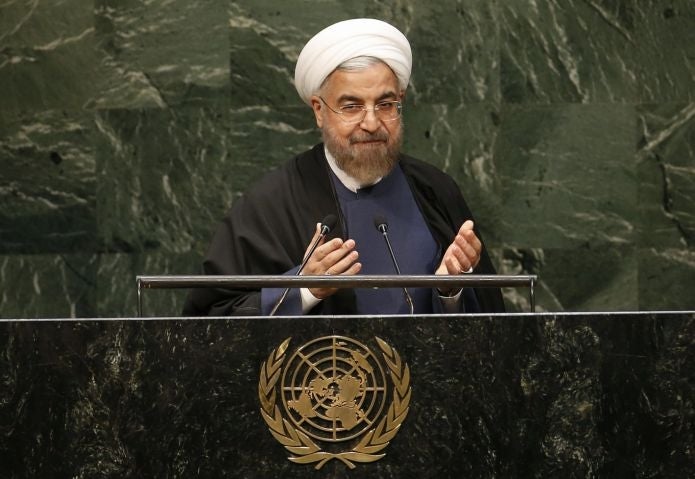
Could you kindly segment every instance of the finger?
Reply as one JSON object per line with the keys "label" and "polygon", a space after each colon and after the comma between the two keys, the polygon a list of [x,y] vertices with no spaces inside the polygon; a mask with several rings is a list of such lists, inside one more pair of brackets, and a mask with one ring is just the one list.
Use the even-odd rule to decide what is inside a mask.
{"label": "finger", "polygon": [[344,243],[342,239],[338,238],[334,238],[329,241],[324,243],[317,247],[313,255],[313,260],[317,262],[323,262],[326,257],[330,255],[344,247]]}
{"label": "finger", "polygon": [[320,261],[323,266],[325,270],[331,267],[342,260],[353,252],[355,247],[355,243],[353,239],[348,239],[337,248],[327,253]]}
{"label": "finger", "polygon": [[359,257],[358,251],[353,250],[343,257],[327,268],[327,272],[333,275],[344,274],[348,272],[352,265],[356,263]]}
{"label": "finger", "polygon": [[317,275],[324,274],[327,268],[327,266],[323,263],[330,263],[330,261],[326,261],[326,257],[335,251],[339,251],[343,244],[342,239],[336,238],[318,246],[314,251],[314,252],[308,260],[302,274],[311,275]]}
{"label": "finger", "polygon": [[451,274],[458,274],[470,270],[474,261],[477,256],[471,247],[467,245],[467,250],[473,255],[469,257],[467,253],[457,245],[453,244],[451,250],[451,262],[448,268]]}
{"label": "finger", "polygon": [[[454,239],[453,244],[457,245],[470,260],[475,264],[482,248],[482,244],[474,231],[474,222],[471,220],[466,220],[462,225],[457,233],[456,237]],[[456,253],[457,258],[460,256]]]}
{"label": "finger", "polygon": [[[340,266],[338,271],[334,271],[334,266],[352,253],[355,247],[355,241],[350,239],[344,242],[337,238],[330,241],[321,247],[317,249],[305,268],[306,274],[320,275],[327,274],[340,274],[344,269],[343,265]],[[348,261],[348,265],[355,261],[356,257]]]}
{"label": "finger", "polygon": [[[309,290],[315,297],[320,299],[324,299],[334,294],[338,291],[338,288],[310,288]],[[362,267],[361,263],[357,262],[351,265],[347,270],[342,273],[344,275],[355,275],[360,272]]]}
{"label": "finger", "polygon": [[474,222],[471,220],[466,220],[461,227],[459,231],[461,233],[464,231],[473,231],[474,229]]}
{"label": "finger", "polygon": [[[443,257],[437,272],[441,274],[458,274],[459,268],[459,262],[456,256],[456,252],[457,246],[452,243],[447,249]],[[443,267],[444,271],[441,271]]]}
{"label": "finger", "polygon": [[457,235],[457,237],[462,239],[469,244],[478,252],[482,249],[482,244],[480,240],[477,236],[474,231],[470,230],[465,230]]}
{"label": "finger", "polygon": [[448,274],[453,275],[457,275],[464,271],[462,262],[453,255],[446,259],[446,266]]}
{"label": "finger", "polygon": [[459,246],[468,259],[472,267],[476,267],[479,261],[482,249],[482,243],[472,230],[466,230],[456,236],[454,243]]}
{"label": "finger", "polygon": [[456,250],[456,254],[457,258],[460,258],[460,253],[464,255],[469,261],[474,261],[479,255],[479,250],[472,244],[459,236],[455,242]]}
{"label": "finger", "polygon": [[362,268],[362,264],[358,262],[356,262],[343,274],[348,275],[355,275],[359,273],[360,272]]}
{"label": "finger", "polygon": [[331,275],[339,275],[337,274],[349,276],[350,275],[354,275],[358,274],[361,270],[362,268],[362,264],[358,262],[353,262],[344,270],[339,273],[335,273],[333,272],[333,268],[331,268]]}
{"label": "finger", "polygon": [[434,273],[439,274],[456,274],[455,271],[457,271],[457,261],[455,256],[454,250],[457,246],[453,243],[448,247],[443,256],[439,266]]}

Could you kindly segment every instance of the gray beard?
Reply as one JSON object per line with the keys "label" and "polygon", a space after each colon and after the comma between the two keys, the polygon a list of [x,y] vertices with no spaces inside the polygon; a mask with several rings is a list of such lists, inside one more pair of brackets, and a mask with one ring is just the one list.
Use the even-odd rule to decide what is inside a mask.
{"label": "gray beard", "polygon": [[334,156],[337,166],[351,177],[357,180],[360,185],[371,185],[391,172],[398,160],[402,138],[402,127],[399,131],[398,136],[388,141],[388,136],[382,132],[377,132],[373,134],[355,134],[350,137],[351,141],[362,140],[387,140],[387,143],[363,148],[360,152],[356,152],[350,144],[336,139],[336,137],[328,127],[322,131],[322,137],[328,151]]}

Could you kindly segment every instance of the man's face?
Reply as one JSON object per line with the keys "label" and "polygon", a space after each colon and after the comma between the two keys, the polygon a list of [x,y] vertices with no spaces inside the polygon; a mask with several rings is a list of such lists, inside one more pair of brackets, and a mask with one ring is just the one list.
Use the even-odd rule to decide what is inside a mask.
{"label": "man's face", "polygon": [[327,149],[333,154],[339,167],[362,184],[369,185],[389,173],[397,161],[402,138],[402,122],[400,118],[390,121],[382,121],[371,111],[377,103],[384,101],[402,100],[403,94],[399,89],[397,77],[389,67],[381,62],[362,70],[354,71],[335,70],[328,78],[321,91],[321,96],[330,107],[338,111],[341,107],[351,104],[365,105],[369,110],[361,122],[350,124],[343,121],[339,115],[329,109],[318,96],[312,97],[312,106]]}

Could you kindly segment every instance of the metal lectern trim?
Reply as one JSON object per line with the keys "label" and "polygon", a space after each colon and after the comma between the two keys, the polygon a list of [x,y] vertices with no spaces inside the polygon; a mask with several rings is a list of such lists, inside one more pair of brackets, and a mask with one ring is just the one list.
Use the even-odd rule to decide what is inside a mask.
{"label": "metal lectern trim", "polygon": [[140,275],[136,277],[138,317],[142,317],[142,289],[165,289],[204,288],[273,287],[287,287],[291,288],[328,286],[350,288],[409,287],[437,287],[444,286],[475,287],[529,287],[530,312],[535,312],[535,289],[536,275],[468,275],[372,275],[338,276],[319,275],[313,276],[258,275],[234,276],[223,276],[219,275],[179,276],[168,275],[158,276],[148,276]]}

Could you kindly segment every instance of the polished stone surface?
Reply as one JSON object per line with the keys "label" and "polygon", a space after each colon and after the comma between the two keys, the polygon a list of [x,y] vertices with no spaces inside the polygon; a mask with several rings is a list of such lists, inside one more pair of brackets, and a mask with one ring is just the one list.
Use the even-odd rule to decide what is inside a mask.
{"label": "polished stone surface", "polygon": [[[272,318],[235,318],[138,320],[0,321],[0,457],[4,477],[259,477],[371,477],[392,478],[525,477],[647,477],[682,478],[695,467],[692,446],[695,435],[695,384],[693,380],[695,313],[565,314],[447,317],[394,317]],[[379,462],[358,465],[352,472],[335,459],[319,470],[287,461],[288,452],[273,438],[260,414],[259,379],[261,365],[285,338],[291,338],[290,353],[309,341],[328,335],[348,336],[379,352],[373,336],[386,340],[409,366],[412,397],[407,416]]]}
{"label": "polished stone surface", "polygon": [[95,189],[96,185],[93,119],[90,114],[78,111],[61,111],[53,110],[20,115],[12,122],[0,122],[0,152],[2,164],[0,184],[0,254],[42,254],[96,251],[97,218]]}
{"label": "polished stone surface", "polygon": [[[311,113],[298,98],[292,84],[294,63],[302,46],[316,31],[335,21],[362,16],[387,19],[406,33],[414,50],[414,70],[405,105],[406,151],[443,168],[456,178],[470,204],[500,272],[539,274],[538,308],[544,311],[693,310],[695,214],[695,3],[689,0],[603,0],[581,1],[486,0],[310,2],[306,0],[172,0],[165,2],[98,0],[27,1],[11,0],[0,3],[0,254],[0,317],[127,316],[134,314],[134,275],[195,274],[216,224],[225,211],[263,173],[320,140]],[[184,292],[152,298],[151,314],[177,314]],[[510,311],[529,310],[525,291],[505,291]]]}

